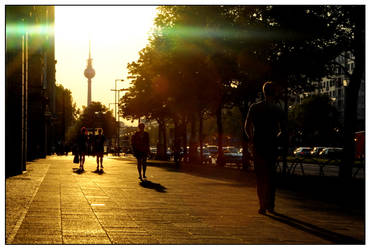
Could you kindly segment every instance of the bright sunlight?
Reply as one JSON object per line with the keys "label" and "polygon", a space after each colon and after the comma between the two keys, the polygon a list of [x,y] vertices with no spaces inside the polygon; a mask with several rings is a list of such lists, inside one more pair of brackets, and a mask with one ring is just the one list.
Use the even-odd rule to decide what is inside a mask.
{"label": "bright sunlight", "polygon": [[86,106],[87,102],[87,81],[83,73],[86,68],[89,48],[89,38],[91,41],[91,56],[93,60],[93,67],[96,71],[96,75],[92,80],[92,101],[99,101],[108,107],[110,103],[114,103],[114,93],[110,90],[114,88],[115,79],[124,79],[124,82],[119,82],[119,88],[128,87],[129,83],[127,79],[127,64],[138,59],[138,52],[146,46],[149,37],[154,26],[153,22],[156,15],[156,6],[55,6],[55,57],[57,61],[56,68],[56,82],[71,90],[73,94],[73,98],[78,107]]}

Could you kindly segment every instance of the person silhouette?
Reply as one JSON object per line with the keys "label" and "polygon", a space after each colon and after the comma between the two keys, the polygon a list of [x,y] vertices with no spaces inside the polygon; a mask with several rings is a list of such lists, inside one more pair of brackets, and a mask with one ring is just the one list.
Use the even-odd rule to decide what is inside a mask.
{"label": "person silhouette", "polygon": [[277,148],[278,138],[283,134],[285,134],[285,115],[280,106],[276,104],[280,96],[280,88],[276,83],[269,81],[263,84],[263,88],[264,100],[251,105],[246,118],[244,130],[250,143],[253,145],[252,152],[257,183],[257,194],[259,199],[260,207],[258,211],[261,214],[265,214],[267,209],[270,213],[274,213],[275,205],[275,193],[276,189],[275,185],[276,163],[278,153]]}
{"label": "person silhouette", "polygon": [[80,166],[79,167],[79,171],[83,172],[84,171],[85,155],[86,154],[88,145],[86,144],[88,143],[87,130],[85,127],[82,127],[80,133],[78,137],[78,150]]}
{"label": "person silhouette", "polygon": [[[95,136],[95,150],[97,163],[97,167],[96,171],[98,172],[103,171],[103,165],[104,147],[105,137],[101,128],[99,128],[98,131],[98,135]],[[100,170],[99,167],[99,159],[100,161]]]}
{"label": "person silhouette", "polygon": [[[146,173],[147,162],[147,157],[149,153],[149,135],[148,133],[144,131],[145,125],[146,124],[140,123],[138,126],[139,131],[135,132],[131,139],[131,143],[134,155],[137,159],[137,167],[139,175],[139,179],[143,182],[143,178],[146,178],[145,172]],[[141,170],[142,168],[142,172],[141,174]]]}

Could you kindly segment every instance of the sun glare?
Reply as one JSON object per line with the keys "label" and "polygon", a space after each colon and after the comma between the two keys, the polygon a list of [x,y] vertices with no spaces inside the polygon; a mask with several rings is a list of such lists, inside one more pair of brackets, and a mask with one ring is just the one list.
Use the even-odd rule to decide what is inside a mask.
{"label": "sun glare", "polygon": [[110,90],[114,87],[115,79],[124,79],[124,86],[117,87],[128,87],[129,83],[126,78],[127,76],[127,64],[138,59],[138,52],[147,45],[151,30],[154,26],[153,21],[156,15],[156,6],[55,6],[55,36],[56,58],[57,62],[56,69],[56,81],[72,91],[73,99],[79,107],[86,105],[87,95],[87,80],[83,74],[88,56],[89,44],[89,40],[91,40],[91,56],[93,59],[93,67],[96,71],[96,75],[92,80],[92,101],[98,101],[107,106],[114,101],[114,93]]}

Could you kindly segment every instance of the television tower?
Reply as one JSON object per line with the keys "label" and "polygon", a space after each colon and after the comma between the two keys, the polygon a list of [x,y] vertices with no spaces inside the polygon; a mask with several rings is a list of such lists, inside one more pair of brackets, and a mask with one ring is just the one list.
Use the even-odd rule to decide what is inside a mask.
{"label": "television tower", "polygon": [[89,57],[87,60],[87,67],[84,72],[85,77],[88,79],[88,89],[87,102],[87,106],[89,106],[91,102],[91,80],[95,75],[95,71],[92,66],[91,49],[91,42],[89,39]]}

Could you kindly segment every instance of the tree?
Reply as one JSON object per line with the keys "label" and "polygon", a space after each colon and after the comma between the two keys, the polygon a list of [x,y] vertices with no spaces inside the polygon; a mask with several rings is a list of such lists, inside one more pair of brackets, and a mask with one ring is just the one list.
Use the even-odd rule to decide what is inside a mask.
{"label": "tree", "polygon": [[153,39],[150,44],[140,52],[139,60],[128,65],[129,73],[132,80],[131,86],[128,92],[120,99],[120,108],[122,116],[127,118],[136,119],[144,117],[148,120],[154,120],[158,122],[159,126],[158,140],[159,144],[157,151],[160,158],[166,158],[167,145],[166,144],[166,121],[169,116],[169,110],[168,106],[169,98],[169,83],[167,74],[162,74],[163,68],[163,63],[166,61],[164,55],[159,53],[161,50],[162,43],[157,40]]}
{"label": "tree", "polygon": [[[291,63],[287,65],[293,66],[284,68],[292,70],[307,78],[307,76],[315,76],[307,79],[318,79],[323,76],[331,74],[337,68],[342,66],[337,63],[335,58],[341,54],[349,52],[354,56],[355,66],[353,73],[346,70],[349,81],[346,92],[344,127],[344,151],[342,165],[340,169],[340,176],[344,179],[350,179],[352,175],[352,169],[354,157],[354,141],[353,141],[357,116],[357,106],[358,94],[361,82],[364,78],[365,66],[365,6],[356,6],[345,5],[343,6],[303,6],[308,20],[303,28],[299,22],[291,22],[288,17],[294,17],[295,20],[300,20],[299,12],[290,10],[289,15],[280,8],[284,12],[277,11],[278,22],[282,24],[282,21],[290,27],[293,25],[296,34],[303,34],[298,30],[311,31],[307,34],[312,36],[304,41],[296,44],[293,51],[300,50],[299,57],[305,59],[303,64],[295,60],[291,60],[298,65],[296,67]],[[275,62],[283,62],[282,65],[287,66],[283,56]],[[297,74],[295,74],[295,79],[299,79]],[[285,69],[280,67],[280,71]]]}
{"label": "tree", "polygon": [[346,6],[335,6],[331,13],[335,22],[338,40],[338,44],[340,44],[343,52],[350,52],[354,57],[354,63],[355,67],[352,73],[346,67],[344,70],[349,80],[346,90],[344,121],[344,151],[342,165],[339,174],[343,180],[349,180],[352,176],[352,168],[354,160],[355,148],[354,141],[355,125],[357,122],[357,107],[359,91],[361,83],[364,79],[365,73],[365,5]]}
{"label": "tree", "polygon": [[315,95],[314,96],[306,97],[301,104],[295,105],[289,112],[289,116],[290,126],[292,130],[299,131],[303,138],[302,145],[319,146],[338,145],[337,131],[339,127],[338,112],[332,104],[328,95]]}
{"label": "tree", "polygon": [[92,102],[88,107],[84,106],[80,115],[73,127],[69,130],[70,138],[70,142],[74,143],[82,127],[91,128],[102,128],[107,139],[108,138],[116,138],[116,129],[117,124],[113,115],[111,111],[104,105],[99,102]]}
{"label": "tree", "polygon": [[[352,83],[347,94],[354,97],[347,102],[346,107],[353,112],[359,83],[364,71],[363,42],[363,8],[355,6],[260,6],[162,6],[156,19],[157,31],[146,48],[141,52],[139,61],[130,64],[135,93],[127,93],[131,103],[152,104],[144,109],[142,105],[134,112],[151,117],[171,118],[176,126],[181,126],[184,136],[189,121],[191,125],[191,149],[195,149],[196,120],[200,121],[198,131],[200,145],[203,137],[202,124],[204,114],[212,114],[216,116],[218,132],[220,156],[222,156],[222,136],[223,132],[222,109],[227,108],[238,107],[244,121],[250,105],[261,93],[262,84],[269,79],[279,82],[284,88],[283,102],[286,113],[288,113],[288,96],[313,90],[312,81],[316,81],[333,73],[338,65],[335,65],[335,58],[344,51],[353,50],[359,65],[350,79]],[[347,111],[346,122],[353,121],[352,112]],[[160,94],[150,95],[154,90],[161,90]],[[349,124],[347,133],[353,130]],[[184,137],[184,148],[186,148],[186,135]],[[137,98],[148,98],[144,102]],[[128,103],[125,111],[129,110]]]}
{"label": "tree", "polygon": [[[156,20],[156,24],[160,27],[160,35],[171,41],[172,47],[171,54],[172,52],[177,75],[176,82],[178,86],[185,85],[185,88],[177,88],[184,92],[174,96],[177,103],[186,103],[186,105],[180,105],[182,112],[188,119],[191,125],[190,154],[190,159],[193,159],[196,154],[196,141],[195,137],[196,133],[196,120],[199,120],[199,146],[201,146],[203,137],[202,126],[203,119],[205,113],[210,112],[217,115],[220,158],[222,158],[222,132],[223,134],[221,111],[225,102],[225,86],[230,78],[230,67],[226,65],[233,63],[228,57],[223,42],[227,33],[223,32],[222,28],[225,23],[223,18],[225,8],[222,6],[164,6],[159,9],[161,11]],[[181,102],[182,98],[187,101]]]}
{"label": "tree", "polygon": [[359,66],[352,76],[353,86],[348,88],[348,101],[346,105],[347,112],[345,129],[346,139],[345,148],[351,148],[345,151],[347,161],[342,168],[348,177],[351,171],[346,168],[351,168],[352,164],[348,161],[353,150],[353,136],[353,126],[355,118],[356,103],[359,85],[364,72],[364,6],[308,6],[300,5],[298,6],[236,6],[230,13],[238,28],[245,30],[245,39],[239,39],[234,48],[240,49],[245,48],[241,54],[246,66],[255,64],[257,69],[265,69],[254,71],[258,74],[250,74],[253,70],[248,69],[241,76],[247,78],[239,80],[239,86],[250,85],[253,79],[261,79],[261,72],[265,79],[278,81],[285,89],[284,106],[286,113],[288,109],[288,95],[296,95],[303,92],[313,90],[312,81],[317,81],[325,76],[332,75],[337,66],[334,59],[343,52],[352,51],[358,61]]}
{"label": "tree", "polygon": [[69,140],[70,140],[68,131],[73,125],[76,121],[77,117],[77,113],[78,111],[72,97],[70,89],[66,89],[61,85],[56,83],[55,93],[55,97],[56,119],[54,123],[55,134],[56,136],[56,140],[64,143],[69,144]]}

